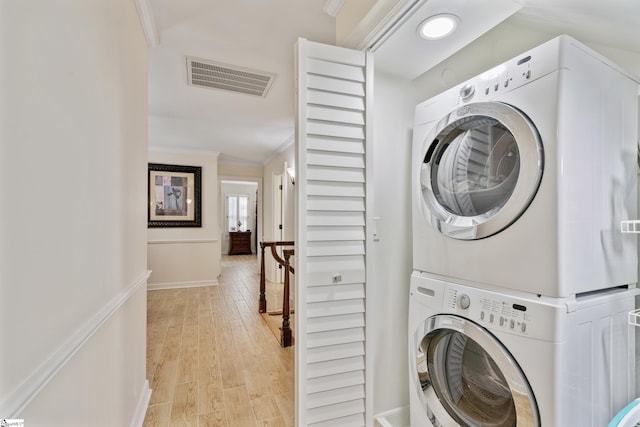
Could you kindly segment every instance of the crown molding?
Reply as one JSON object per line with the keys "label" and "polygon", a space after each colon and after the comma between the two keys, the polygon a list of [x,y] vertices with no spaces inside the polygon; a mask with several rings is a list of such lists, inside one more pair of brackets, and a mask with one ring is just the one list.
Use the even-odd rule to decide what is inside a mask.
{"label": "crown molding", "polygon": [[325,3],[323,11],[330,16],[335,17],[340,10],[344,4],[346,0],[325,0]]}
{"label": "crown molding", "polygon": [[150,145],[148,147],[148,151],[155,152],[160,152],[178,154],[189,154],[204,155],[216,157],[220,156],[220,152],[206,149],[183,147],[154,146]]}
{"label": "crown molding", "polygon": [[288,149],[289,147],[295,143],[295,135],[291,135],[288,139],[283,142],[269,157],[262,162],[262,166],[266,166],[281,153]]}
{"label": "crown molding", "polygon": [[411,10],[425,2],[427,0],[379,0],[374,5],[369,12],[359,23],[340,45],[344,47],[360,50],[365,50],[377,47],[380,43],[381,39],[388,37],[408,16]]}
{"label": "crown molding", "polygon": [[159,39],[151,7],[150,0],[135,0],[136,7],[146,40],[149,48],[157,47],[159,44]]}

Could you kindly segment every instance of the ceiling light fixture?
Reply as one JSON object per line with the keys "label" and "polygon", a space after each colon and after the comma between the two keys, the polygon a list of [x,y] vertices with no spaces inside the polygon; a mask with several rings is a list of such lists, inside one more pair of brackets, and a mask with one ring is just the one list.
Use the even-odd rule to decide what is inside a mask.
{"label": "ceiling light fixture", "polygon": [[443,38],[454,32],[460,20],[457,16],[450,14],[438,14],[430,17],[420,23],[417,29],[420,36],[425,39],[430,40],[435,40]]}

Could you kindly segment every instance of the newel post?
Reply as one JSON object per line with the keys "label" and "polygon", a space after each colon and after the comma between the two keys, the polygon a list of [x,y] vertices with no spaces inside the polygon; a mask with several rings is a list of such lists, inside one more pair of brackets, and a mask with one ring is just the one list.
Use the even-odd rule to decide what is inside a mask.
{"label": "newel post", "polygon": [[266,284],[265,280],[265,243],[260,241],[261,255],[260,280],[260,284],[259,307],[259,313],[266,313],[267,309],[267,303],[265,295]]}
{"label": "newel post", "polygon": [[281,331],[281,347],[287,347],[292,345],[292,332],[290,326],[290,274],[293,270],[290,264],[290,257],[294,254],[294,250],[284,250],[283,252],[285,260],[285,271],[283,297],[283,317]]}

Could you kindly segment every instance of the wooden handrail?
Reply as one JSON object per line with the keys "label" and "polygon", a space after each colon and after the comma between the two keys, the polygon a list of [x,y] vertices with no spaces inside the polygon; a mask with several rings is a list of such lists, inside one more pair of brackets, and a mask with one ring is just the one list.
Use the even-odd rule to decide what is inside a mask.
{"label": "wooden handrail", "polygon": [[[260,313],[267,313],[267,304],[265,292],[266,288],[265,263],[265,247],[270,246],[272,254],[276,260],[280,265],[284,266],[285,262],[276,252],[276,246],[294,246],[294,241],[264,241],[260,242],[261,254],[260,283],[259,308]],[[290,267],[290,271],[294,274],[293,267]]]}
{"label": "wooden handrail", "polygon": [[[272,255],[277,262],[284,267],[286,263],[284,259],[281,258],[277,252],[276,245],[270,245],[271,247],[271,251]],[[284,268],[286,268],[294,274],[295,274],[294,267],[290,266],[288,266]],[[286,245],[289,246],[291,245]]]}
{"label": "wooden handrail", "polygon": [[260,286],[259,313],[267,313],[265,266],[265,247],[270,246],[272,255],[277,262],[284,267],[285,271],[282,307],[282,314],[283,318],[282,322],[280,343],[282,347],[287,347],[292,345],[292,332],[290,326],[290,273],[295,275],[295,270],[290,264],[290,258],[295,254],[293,249],[283,249],[284,260],[276,251],[278,246],[294,246],[294,241],[278,241],[274,242],[260,242],[261,253]]}

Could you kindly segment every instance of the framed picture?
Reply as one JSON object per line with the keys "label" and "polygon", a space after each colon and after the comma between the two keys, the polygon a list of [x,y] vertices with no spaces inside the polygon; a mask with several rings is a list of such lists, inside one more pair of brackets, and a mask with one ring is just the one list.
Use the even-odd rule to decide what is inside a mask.
{"label": "framed picture", "polygon": [[148,163],[148,227],[201,227],[201,167],[192,166],[172,165]]}

